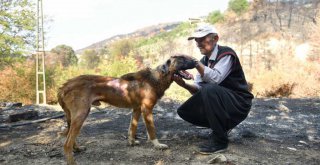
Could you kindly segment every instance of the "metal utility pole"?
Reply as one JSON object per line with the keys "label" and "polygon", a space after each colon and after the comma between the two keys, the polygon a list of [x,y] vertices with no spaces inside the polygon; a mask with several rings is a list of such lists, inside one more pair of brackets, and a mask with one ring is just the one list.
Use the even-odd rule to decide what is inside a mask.
{"label": "metal utility pole", "polygon": [[[45,73],[45,58],[44,41],[43,22],[43,11],[42,0],[37,0],[37,38],[36,49],[37,47],[36,54],[36,104],[42,104],[46,104],[46,92]],[[40,98],[42,98],[42,102],[40,103]],[[41,95],[42,97],[39,96]]]}

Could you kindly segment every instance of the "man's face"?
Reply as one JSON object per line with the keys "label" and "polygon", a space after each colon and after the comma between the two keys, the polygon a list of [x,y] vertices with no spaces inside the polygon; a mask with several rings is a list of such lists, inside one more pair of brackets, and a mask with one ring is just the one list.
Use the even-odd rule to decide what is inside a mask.
{"label": "man's face", "polygon": [[201,38],[195,38],[195,40],[197,44],[197,46],[202,54],[207,55],[211,55],[212,51],[213,51],[214,47],[218,40],[218,36],[214,36],[211,34],[210,34],[206,36]]}

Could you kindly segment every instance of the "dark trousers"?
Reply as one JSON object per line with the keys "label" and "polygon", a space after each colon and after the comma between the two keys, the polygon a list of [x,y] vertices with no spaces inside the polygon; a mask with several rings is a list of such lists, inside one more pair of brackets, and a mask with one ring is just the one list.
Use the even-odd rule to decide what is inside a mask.
{"label": "dark trousers", "polygon": [[186,121],[198,126],[207,127],[213,129],[213,140],[219,143],[228,143],[227,132],[236,126],[247,117],[248,114],[251,107],[251,99],[246,99],[242,97],[234,92],[228,89],[218,85],[214,84],[205,84],[200,90],[191,97],[183,104],[179,107],[177,112],[180,117]]}

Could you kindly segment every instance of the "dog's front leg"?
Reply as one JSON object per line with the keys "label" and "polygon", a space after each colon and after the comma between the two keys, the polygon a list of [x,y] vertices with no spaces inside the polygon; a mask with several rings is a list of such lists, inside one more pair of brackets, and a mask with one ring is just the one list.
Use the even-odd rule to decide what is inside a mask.
{"label": "dog's front leg", "polygon": [[137,145],[141,143],[137,140],[135,140],[137,127],[139,119],[141,115],[141,110],[140,108],[136,108],[134,109],[133,110],[131,120],[128,131],[128,140],[129,144],[133,146],[133,145]]}
{"label": "dog's front leg", "polygon": [[161,144],[156,137],[156,133],[153,118],[152,111],[152,107],[150,108],[144,108],[142,112],[145,125],[147,129],[148,135],[148,139],[152,142],[155,147],[155,148],[160,149],[165,149],[169,147],[165,144]]}

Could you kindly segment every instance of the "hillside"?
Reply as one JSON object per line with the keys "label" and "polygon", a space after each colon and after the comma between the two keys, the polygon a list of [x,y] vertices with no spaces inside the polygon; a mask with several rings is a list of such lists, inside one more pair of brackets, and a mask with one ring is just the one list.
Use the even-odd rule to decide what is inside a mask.
{"label": "hillside", "polygon": [[[240,14],[235,13],[229,10],[223,13],[225,20],[214,23],[220,34],[220,43],[231,46],[236,49],[241,58],[246,58],[260,55],[261,58],[268,58],[279,51],[275,49],[281,48],[286,45],[294,52],[294,47],[304,43],[312,42],[310,37],[312,34],[310,26],[316,23],[316,19],[319,12],[319,7],[320,1],[316,0],[290,1],[272,1],[256,0],[250,4],[250,7],[247,12]],[[92,49],[97,50],[106,49],[110,49],[110,44],[121,39],[128,39],[133,41],[137,38],[141,38],[146,40],[156,38],[160,38],[151,44],[147,42],[147,44],[142,44],[134,48],[145,51],[138,54],[146,54],[143,52],[154,52],[146,58],[157,58],[159,55],[159,51],[172,54],[178,52],[193,54],[197,51],[194,46],[185,46],[190,44],[185,41],[186,37],[193,30],[188,27],[180,30],[187,33],[183,36],[180,35],[170,34],[170,31],[177,30],[179,24],[190,22],[176,22],[174,23],[163,23],[140,29],[128,34],[120,34],[95,43],[91,45],[76,51],[77,54],[81,54],[85,49]],[[173,45],[176,48],[170,48],[169,44]],[[271,48],[276,44],[277,48]],[[159,45],[159,49],[154,45]],[[252,66],[252,61],[248,65]],[[206,20],[205,16],[202,20]]]}
{"label": "hillside", "polygon": [[84,48],[77,50],[76,51],[77,54],[81,54],[84,50],[89,49],[99,50],[100,49],[109,44],[118,40],[129,38],[134,39],[132,38],[147,37],[152,37],[162,32],[167,32],[173,29],[179,25],[181,23],[179,22],[174,22],[172,23],[160,23],[160,24],[142,28],[143,29],[139,29],[131,33],[125,34],[119,34],[106,39],[92,44]]}

